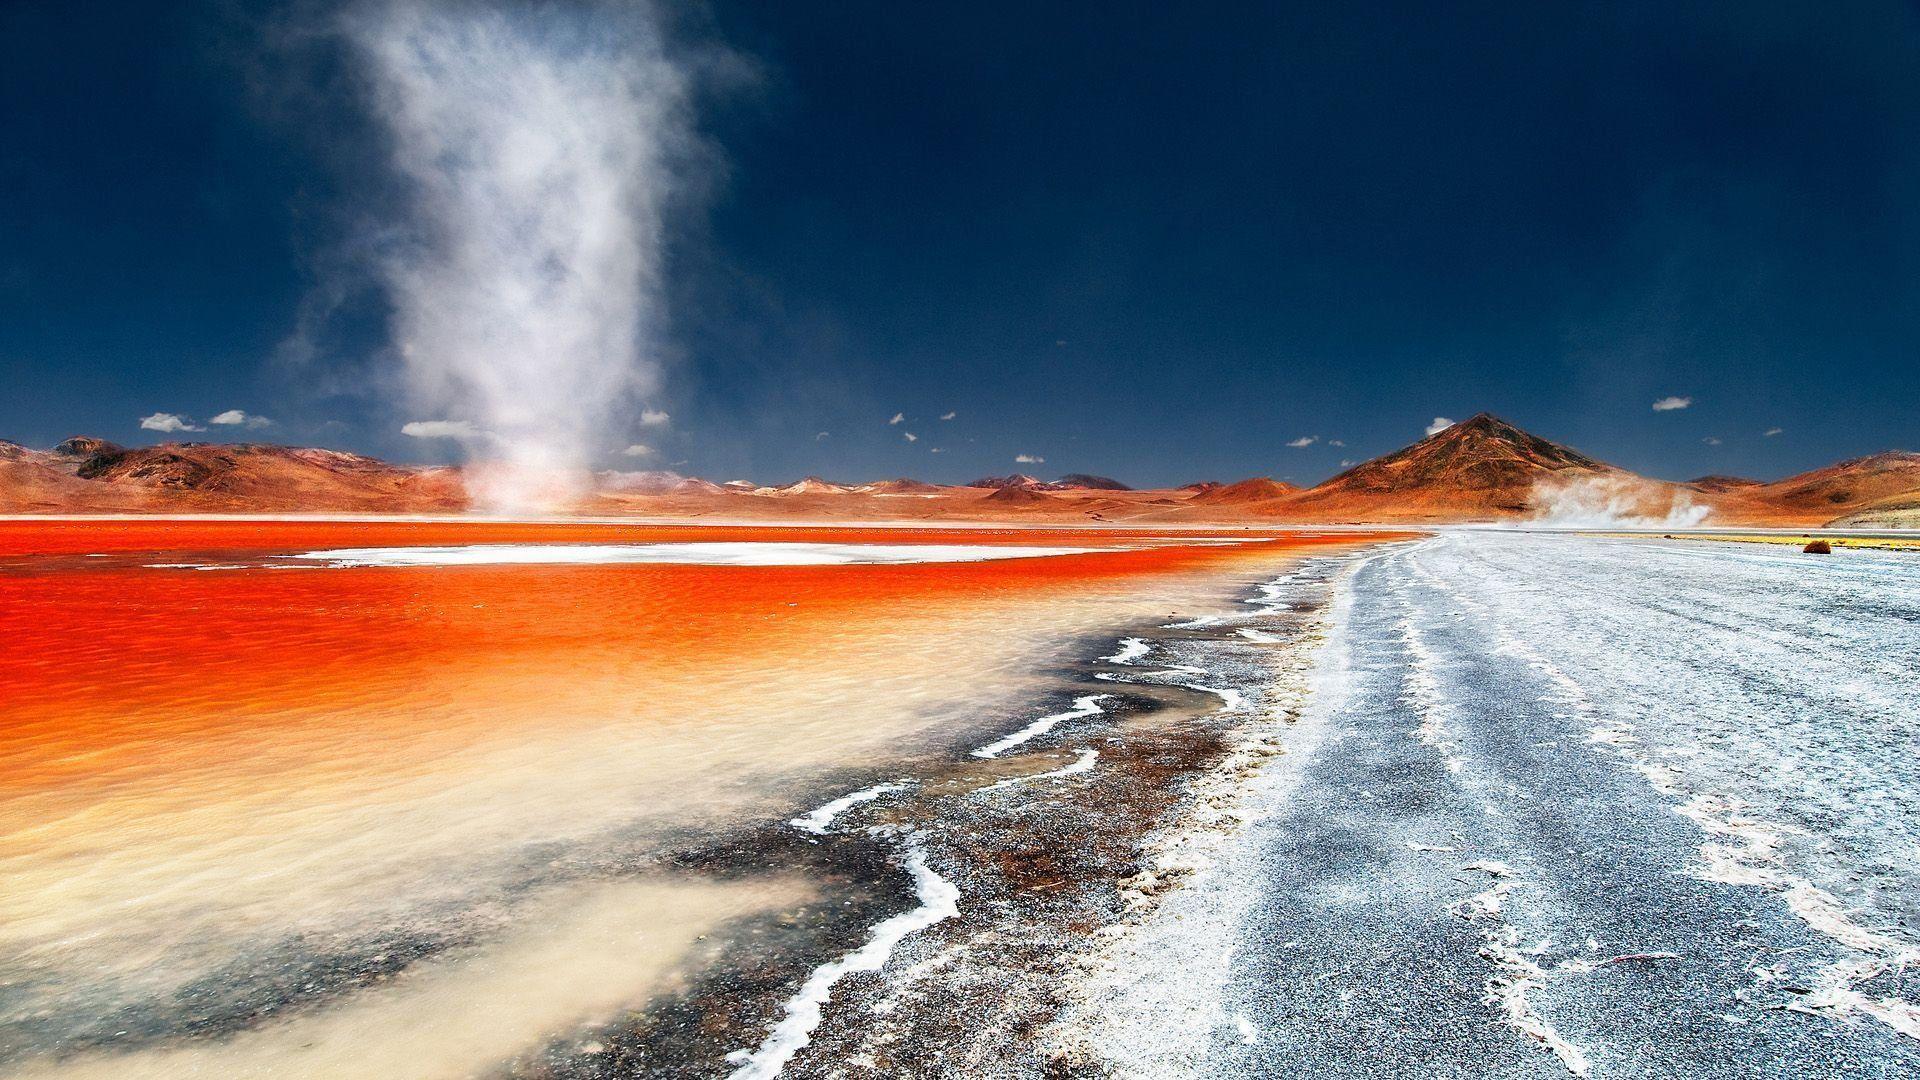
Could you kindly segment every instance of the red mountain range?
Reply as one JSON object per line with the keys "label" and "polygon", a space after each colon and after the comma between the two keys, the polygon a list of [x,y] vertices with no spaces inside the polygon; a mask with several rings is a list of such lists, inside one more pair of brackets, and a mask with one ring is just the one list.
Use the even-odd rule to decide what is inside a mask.
{"label": "red mountain range", "polygon": [[[777,488],[731,481],[724,485],[670,473],[610,473],[576,508],[579,512],[719,519],[961,520],[966,518],[1164,522],[1434,522],[1542,518],[1604,506],[1608,514],[1651,522],[1708,512],[1708,523],[1811,526],[1835,523],[1893,526],[1920,524],[1920,454],[1893,450],[1770,482],[1715,476],[1679,483],[1643,478],[1521,429],[1491,414],[1481,414],[1305,489],[1264,477],[1164,490],[1135,490],[1105,477],[1073,474],[1052,482],[1021,474],[948,487],[904,478],[855,486],[812,477]],[[459,468],[417,468],[332,450],[253,444],[171,443],[131,450],[96,438],[76,437],[44,451],[0,441],[0,512],[20,514],[125,513],[456,513],[470,507]]]}

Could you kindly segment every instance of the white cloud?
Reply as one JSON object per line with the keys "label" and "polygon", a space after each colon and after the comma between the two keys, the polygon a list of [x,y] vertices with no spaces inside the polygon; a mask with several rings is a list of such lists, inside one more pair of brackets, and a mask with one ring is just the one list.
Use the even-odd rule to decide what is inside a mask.
{"label": "white cloud", "polygon": [[1292,448],[1305,448],[1319,441],[1319,436],[1315,435],[1303,436],[1289,441],[1286,445]]}
{"label": "white cloud", "polygon": [[651,458],[657,456],[658,452],[655,448],[645,444],[636,443],[628,446],[622,452],[624,456],[636,458]]}
{"label": "white cloud", "polygon": [[1344,448],[1346,444],[1343,440],[1333,439],[1328,441],[1329,446]]}
{"label": "white cloud", "polygon": [[831,437],[831,433],[827,431],[819,431],[814,437],[814,441],[822,441]]}
{"label": "white cloud", "polygon": [[1455,420],[1441,416],[1436,416],[1424,430],[1425,436],[1430,437],[1455,425]]}
{"label": "white cloud", "polygon": [[1357,462],[1347,459],[1342,459],[1339,464],[1342,469],[1353,467]]}
{"label": "white cloud", "polygon": [[417,438],[459,438],[463,439],[477,437],[480,433],[472,422],[464,420],[426,420],[408,422],[402,426],[401,431],[404,435]]}
{"label": "white cloud", "polygon": [[1763,434],[1764,437],[1774,437],[1783,433],[1783,429],[1779,427],[1773,427],[1766,430]]}
{"label": "white cloud", "polygon": [[1044,463],[1046,459],[1044,457],[1025,453],[1020,453],[1014,459],[1016,463],[1027,464],[1037,464]]}
{"label": "white cloud", "polygon": [[950,411],[938,417],[941,421],[951,421],[957,417],[957,411]]}
{"label": "white cloud", "polygon": [[267,417],[248,414],[238,409],[230,409],[211,418],[208,423],[213,425],[232,426],[242,426],[252,429],[264,428],[272,425],[273,421]]}
{"label": "white cloud", "polygon": [[142,429],[170,433],[186,431],[194,432],[207,430],[202,426],[194,425],[188,418],[176,414],[157,412],[141,419],[139,425]]}
{"label": "white cloud", "polygon": [[1652,403],[1652,410],[1658,412],[1681,410],[1690,407],[1693,401],[1692,397],[1675,395],[1662,398]]}
{"label": "white cloud", "polygon": [[888,422],[889,425],[898,425],[904,422],[905,418],[903,413],[896,412]]}
{"label": "white cloud", "polygon": [[918,441],[918,436],[912,432],[908,431],[903,433],[905,440],[910,443]]}
{"label": "white cloud", "polygon": [[1718,446],[1722,444],[1722,439],[1712,436],[1707,436],[1702,439],[1703,443],[1710,446]]}
{"label": "white cloud", "polygon": [[646,409],[641,412],[640,422],[642,426],[651,427],[665,427],[672,421],[669,413],[662,410]]}
{"label": "white cloud", "polygon": [[946,451],[942,448],[936,448],[931,448],[929,452],[937,454],[938,453],[943,453]]}

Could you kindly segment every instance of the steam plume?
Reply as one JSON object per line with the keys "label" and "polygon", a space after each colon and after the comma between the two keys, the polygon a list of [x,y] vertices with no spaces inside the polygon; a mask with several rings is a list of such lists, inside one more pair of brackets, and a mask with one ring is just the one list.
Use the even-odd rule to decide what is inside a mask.
{"label": "steam plume", "polygon": [[374,0],[349,12],[346,34],[365,65],[404,195],[404,229],[378,270],[393,309],[392,334],[415,405],[421,412],[469,419],[474,494],[482,506],[498,511],[553,508],[575,494],[597,452],[621,445],[617,421],[661,383],[657,346],[663,319],[662,256],[664,223],[675,189],[675,164],[691,139],[688,74],[670,58],[656,12],[645,3],[521,4],[448,0]]}
{"label": "steam plume", "polygon": [[1684,528],[1699,525],[1709,517],[1712,508],[1695,503],[1684,490],[1634,477],[1617,475],[1585,476],[1537,481],[1530,495],[1535,508],[1531,524],[1564,528]]}

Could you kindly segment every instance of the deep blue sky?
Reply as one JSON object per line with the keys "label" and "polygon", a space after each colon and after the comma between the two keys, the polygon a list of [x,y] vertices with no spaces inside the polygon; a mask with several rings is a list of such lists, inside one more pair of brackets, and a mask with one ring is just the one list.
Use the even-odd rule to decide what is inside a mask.
{"label": "deep blue sky", "polygon": [[[1141,484],[1269,474],[1308,482],[1417,438],[1430,419],[1487,410],[1626,467],[1673,479],[1717,471],[1769,477],[1892,446],[1920,448],[1920,23],[1909,4],[1120,4],[719,3],[686,19],[691,32],[750,58],[758,77],[709,95],[702,128],[728,163],[705,214],[676,241],[669,456],[700,475],[969,478],[989,471],[1102,472]],[[338,330],[335,362],[297,371],[275,361],[350,206],[368,134],[357,103],[317,67],[279,65],[261,35],[280,13],[244,4],[10,3],[0,13],[0,436],[42,446],[79,431],[150,443],[137,418],[161,410],[203,419],[232,407],[276,418],[262,437],[425,459],[381,394],[354,394],[353,364],[374,355],[378,326]],[[1652,410],[1667,395],[1692,398],[1688,409]]]}

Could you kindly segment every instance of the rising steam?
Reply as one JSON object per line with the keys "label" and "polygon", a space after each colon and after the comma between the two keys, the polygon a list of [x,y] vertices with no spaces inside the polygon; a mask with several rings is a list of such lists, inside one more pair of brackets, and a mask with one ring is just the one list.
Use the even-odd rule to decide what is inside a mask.
{"label": "rising steam", "polygon": [[401,237],[378,266],[393,309],[391,331],[417,413],[468,425],[462,437],[474,466],[470,483],[479,506],[502,512],[555,508],[578,492],[595,455],[624,444],[622,420],[661,384],[657,345],[664,316],[663,231],[691,134],[689,74],[670,57],[657,13],[645,3],[522,4],[455,0],[374,0],[349,11],[346,36],[364,63],[404,195]]}
{"label": "rising steam", "polygon": [[1570,478],[1537,481],[1529,498],[1535,509],[1530,524],[1566,528],[1686,528],[1701,524],[1710,514],[1712,508],[1694,502],[1686,490],[1627,475],[1582,475]]}

